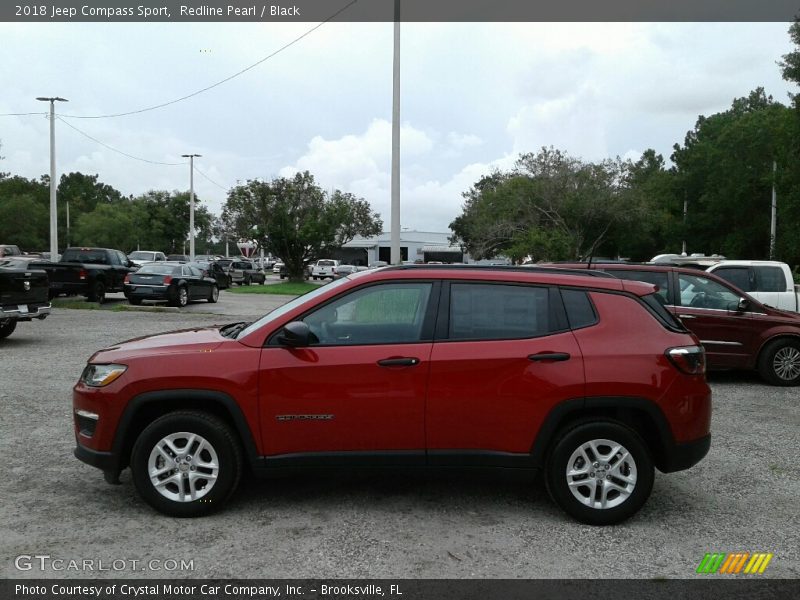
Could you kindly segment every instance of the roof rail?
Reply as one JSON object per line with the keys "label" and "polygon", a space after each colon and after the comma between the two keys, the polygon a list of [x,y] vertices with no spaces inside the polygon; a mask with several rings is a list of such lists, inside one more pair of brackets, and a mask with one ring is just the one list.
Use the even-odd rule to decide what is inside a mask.
{"label": "roof rail", "polygon": [[440,264],[433,265],[425,264],[416,264],[412,265],[402,265],[386,266],[381,270],[460,270],[514,272],[532,272],[567,275],[588,276],[607,278],[615,278],[610,274],[602,271],[577,268],[565,268],[534,265],[528,266],[506,265],[483,265],[461,264],[456,265]]}

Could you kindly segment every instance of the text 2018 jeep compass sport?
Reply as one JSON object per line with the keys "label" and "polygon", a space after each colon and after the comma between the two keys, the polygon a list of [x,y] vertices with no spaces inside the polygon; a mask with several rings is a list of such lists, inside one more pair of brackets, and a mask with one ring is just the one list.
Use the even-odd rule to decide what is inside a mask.
{"label": "text 2018 jeep compass sport", "polygon": [[638,511],[651,492],[656,467],[664,473],[689,468],[703,458],[709,449],[711,404],[703,350],[696,339],[662,307],[653,285],[561,270],[440,266],[392,267],[350,275],[289,302],[255,322],[173,332],[131,340],[94,353],[73,392],[77,458],[102,469],[108,482],[117,482],[120,471],[130,465],[137,490],[156,509],[174,516],[199,516],[223,507],[244,471],[266,476],[293,467],[500,467],[544,471],[547,488],[556,502],[573,517],[591,524],[617,523]]}

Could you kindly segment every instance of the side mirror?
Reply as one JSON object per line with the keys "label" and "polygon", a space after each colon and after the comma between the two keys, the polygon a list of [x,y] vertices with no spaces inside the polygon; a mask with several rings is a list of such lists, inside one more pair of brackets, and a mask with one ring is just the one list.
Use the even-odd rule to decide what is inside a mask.
{"label": "side mirror", "polygon": [[740,298],[737,306],[737,310],[740,312],[744,312],[748,310],[750,306],[750,302],[747,298],[741,297],[743,298]]}
{"label": "side mirror", "polygon": [[295,348],[306,347],[310,344],[311,333],[308,325],[301,321],[295,321],[287,324],[283,329],[277,340],[280,344]]}

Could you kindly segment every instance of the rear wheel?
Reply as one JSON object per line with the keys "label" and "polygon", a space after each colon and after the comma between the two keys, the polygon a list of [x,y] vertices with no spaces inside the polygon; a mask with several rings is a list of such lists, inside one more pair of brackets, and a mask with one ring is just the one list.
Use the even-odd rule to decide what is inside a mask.
{"label": "rear wheel", "polygon": [[242,455],[240,447],[230,427],[216,417],[203,412],[181,411],[162,416],[146,427],[134,444],[130,463],[135,485],[142,498],[155,509],[170,516],[181,517],[203,516],[222,508],[237,487],[242,471]]}
{"label": "rear wheel", "polygon": [[250,276],[247,276],[244,281],[244,284],[250,286],[252,282]]}
{"label": "rear wheel", "polygon": [[16,327],[17,321],[14,319],[7,319],[3,320],[0,320],[0,339],[6,338],[13,333]]}
{"label": "rear wheel", "polygon": [[586,422],[566,431],[555,443],[547,461],[545,478],[548,491],[555,502],[566,512],[581,522],[593,525],[606,525],[621,522],[636,513],[643,505],[651,493],[654,479],[654,466],[648,450],[638,433],[623,425],[612,421]]}
{"label": "rear wheel", "polygon": [[96,302],[102,304],[105,302],[106,288],[102,281],[96,281],[92,284],[88,298],[89,301]]}
{"label": "rear wheel", "polygon": [[129,300],[130,304],[133,305],[138,306],[142,304],[142,299],[140,298],[134,298],[133,297],[129,298]]}
{"label": "rear wheel", "polygon": [[761,353],[758,366],[760,375],[770,384],[781,386],[793,386],[800,385],[800,341],[793,339],[787,338],[773,341],[767,345]]}
{"label": "rear wheel", "polygon": [[215,303],[218,301],[219,293],[219,289],[216,285],[212,285],[211,291],[208,300],[209,303]]}
{"label": "rear wheel", "polygon": [[186,287],[182,285],[183,286],[178,287],[176,291],[175,296],[172,302],[173,305],[181,308],[187,306],[189,298],[188,295],[188,291]]}

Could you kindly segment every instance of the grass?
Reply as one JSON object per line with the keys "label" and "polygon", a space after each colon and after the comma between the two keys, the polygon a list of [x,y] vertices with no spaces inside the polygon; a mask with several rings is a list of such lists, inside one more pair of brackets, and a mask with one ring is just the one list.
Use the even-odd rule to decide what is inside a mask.
{"label": "grass", "polygon": [[98,310],[102,307],[97,303],[84,300],[80,300],[69,298],[53,298],[51,301],[52,306],[58,308],[80,309],[87,310]]}
{"label": "grass", "polygon": [[256,285],[232,287],[225,291],[237,294],[261,294],[298,296],[318,288],[319,285],[308,283],[283,282],[281,283],[266,285]]}

